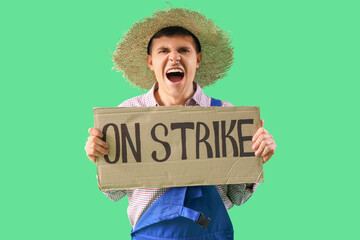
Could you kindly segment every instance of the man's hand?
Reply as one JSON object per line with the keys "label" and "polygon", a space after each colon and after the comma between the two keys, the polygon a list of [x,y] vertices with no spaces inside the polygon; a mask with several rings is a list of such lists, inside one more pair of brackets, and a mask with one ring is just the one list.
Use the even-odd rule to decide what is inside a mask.
{"label": "man's hand", "polygon": [[90,160],[95,163],[95,160],[97,156],[103,156],[108,154],[109,152],[109,144],[101,140],[103,136],[102,132],[95,128],[90,128],[88,131],[90,134],[86,143],[85,148],[86,153]]}
{"label": "man's hand", "polygon": [[268,161],[273,155],[275,153],[276,145],[272,135],[269,134],[267,130],[263,128],[264,122],[261,118],[261,127],[257,130],[252,139],[254,143],[252,147],[255,151],[256,149],[255,155],[258,156],[262,156],[263,160],[264,163]]}

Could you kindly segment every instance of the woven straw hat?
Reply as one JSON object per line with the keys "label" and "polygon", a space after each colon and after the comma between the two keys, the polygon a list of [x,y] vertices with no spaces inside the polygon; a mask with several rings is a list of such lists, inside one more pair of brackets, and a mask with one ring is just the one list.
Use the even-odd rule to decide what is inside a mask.
{"label": "woven straw hat", "polygon": [[196,72],[194,81],[202,87],[210,85],[226,75],[227,70],[231,67],[233,60],[233,49],[230,44],[230,38],[227,33],[221,30],[214,24],[212,20],[208,19],[203,15],[195,11],[183,8],[170,8],[163,10],[158,10],[154,12],[152,17],[147,17],[135,23],[128,31],[117,45],[117,49],[113,55],[114,68],[123,73],[129,82],[141,89],[150,89],[156,80],[155,74],[149,69],[146,60],[148,43],[154,34],[163,28],[171,26],[180,26],[190,31],[199,39],[203,55],[202,62]]}

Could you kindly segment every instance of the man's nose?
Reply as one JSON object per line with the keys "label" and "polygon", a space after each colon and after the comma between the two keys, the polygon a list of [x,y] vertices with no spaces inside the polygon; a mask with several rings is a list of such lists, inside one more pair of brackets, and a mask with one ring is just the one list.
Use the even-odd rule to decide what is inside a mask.
{"label": "man's nose", "polygon": [[175,63],[180,61],[181,58],[179,53],[176,51],[174,51],[170,53],[169,57],[170,61]]}

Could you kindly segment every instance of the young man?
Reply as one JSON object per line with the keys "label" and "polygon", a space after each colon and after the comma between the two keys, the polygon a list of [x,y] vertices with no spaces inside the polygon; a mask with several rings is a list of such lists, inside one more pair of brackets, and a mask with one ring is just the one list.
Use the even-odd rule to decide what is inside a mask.
{"label": "young man", "polygon": [[[229,44],[227,36],[201,14],[184,9],[171,9],[156,12],[152,18],[135,24],[129,31],[118,45],[118,49],[114,54],[115,67],[125,72],[131,82],[139,87],[147,89],[152,86],[148,93],[133,98],[125,101],[119,106],[126,107],[176,106],[198,106],[205,107],[214,106],[214,100],[203,93],[201,87],[210,85],[223,76],[232,63],[232,49]],[[237,184],[215,186],[183,188],[170,188],[137,189],[122,191],[104,191],[105,195],[115,202],[127,194],[129,202],[128,213],[131,225],[133,229],[132,237],[138,239],[233,239],[232,226],[226,211],[234,205],[242,205],[251,195],[259,184]],[[255,134],[253,147],[257,156],[262,156],[265,163],[274,155],[276,145],[272,137],[262,126]],[[86,153],[90,160],[94,162],[97,156],[103,156],[109,153],[108,144],[101,140],[103,134],[98,129],[89,128],[90,135],[85,147]],[[219,100],[217,106],[234,106],[228,102]],[[180,208],[179,212],[173,212],[177,203],[180,198]],[[214,60],[210,55],[215,53],[223,53]],[[199,213],[200,209],[206,216],[211,216],[211,220]],[[193,223],[190,219],[201,225]]]}

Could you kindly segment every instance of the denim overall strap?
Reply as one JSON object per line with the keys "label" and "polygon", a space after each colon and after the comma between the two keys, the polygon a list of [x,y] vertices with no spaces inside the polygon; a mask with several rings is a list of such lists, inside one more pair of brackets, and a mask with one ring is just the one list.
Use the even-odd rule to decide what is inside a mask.
{"label": "denim overall strap", "polygon": [[195,187],[189,191],[187,187],[174,187],[167,190],[160,198],[156,200],[142,216],[136,225],[135,229],[132,232],[138,231],[145,227],[165,220],[169,220],[179,216],[184,217],[193,221],[199,221],[200,213],[184,206],[185,197],[188,195],[188,198],[191,199],[202,196],[200,187]]}
{"label": "denim overall strap", "polygon": [[211,106],[213,107],[217,106],[215,107],[221,107],[222,105],[222,104],[221,100],[215,99],[216,98],[211,98]]}

